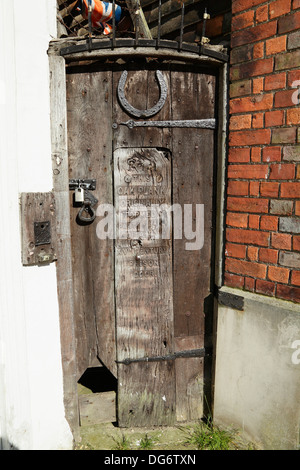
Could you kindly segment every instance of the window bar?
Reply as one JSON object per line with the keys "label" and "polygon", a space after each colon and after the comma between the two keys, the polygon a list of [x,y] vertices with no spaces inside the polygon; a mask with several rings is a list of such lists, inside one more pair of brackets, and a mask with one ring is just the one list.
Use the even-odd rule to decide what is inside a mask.
{"label": "window bar", "polygon": [[159,0],[159,4],[158,9],[159,7],[158,14],[158,24],[157,41],[157,48],[161,47],[160,46],[161,32],[161,0]]}
{"label": "window bar", "polygon": [[178,46],[178,50],[181,51],[182,47],[183,38],[184,22],[184,18],[185,8],[184,1],[182,1],[181,16],[180,34],[179,44]]}
{"label": "window bar", "polygon": [[88,5],[88,21],[89,33],[88,38],[89,50],[91,50],[92,44],[92,4],[91,0],[89,0]]}
{"label": "window bar", "polygon": [[112,5],[112,26],[113,30],[112,43],[112,51],[115,47],[116,43],[116,31],[115,14],[115,0],[113,0]]}
{"label": "window bar", "polygon": [[205,42],[206,26],[206,22],[210,17],[211,16],[207,13],[207,9],[206,6],[204,11],[203,18],[203,24],[201,38],[199,48],[199,54],[201,54],[203,49],[203,46]]}
{"label": "window bar", "polygon": [[137,8],[135,10],[135,46],[136,48],[138,44],[139,32],[139,6],[137,6]]}

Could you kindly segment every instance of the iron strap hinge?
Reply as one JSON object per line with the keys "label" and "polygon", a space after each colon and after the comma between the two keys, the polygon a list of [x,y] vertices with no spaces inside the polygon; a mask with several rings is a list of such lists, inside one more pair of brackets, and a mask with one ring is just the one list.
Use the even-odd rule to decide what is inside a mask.
{"label": "iron strap hinge", "polygon": [[147,357],[133,359],[127,358],[121,361],[115,361],[119,364],[121,364],[130,365],[131,363],[144,362],[148,362],[165,361],[174,360],[178,358],[197,358],[206,357],[210,355],[206,350],[205,348],[202,348],[198,349],[181,351],[166,355],[159,356]]}
{"label": "iron strap hinge", "polygon": [[[193,128],[212,129],[216,129],[216,120],[213,118],[209,119],[189,120],[177,120],[155,121],[141,121],[127,120],[129,121],[119,123],[119,125],[123,125],[131,129],[135,127],[147,127],[170,128]],[[118,125],[117,123],[112,124],[113,129],[117,129]]]}

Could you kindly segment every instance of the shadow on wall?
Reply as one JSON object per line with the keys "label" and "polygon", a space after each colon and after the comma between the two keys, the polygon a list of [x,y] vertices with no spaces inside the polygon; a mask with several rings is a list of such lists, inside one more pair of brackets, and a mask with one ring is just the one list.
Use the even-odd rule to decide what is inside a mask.
{"label": "shadow on wall", "polygon": [[20,450],[12,444],[5,438],[0,437],[0,450]]}

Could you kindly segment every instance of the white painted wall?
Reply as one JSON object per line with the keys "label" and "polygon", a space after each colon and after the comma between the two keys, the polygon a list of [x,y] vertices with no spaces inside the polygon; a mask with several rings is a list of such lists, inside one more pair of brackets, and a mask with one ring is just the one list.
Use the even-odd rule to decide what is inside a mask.
{"label": "white painted wall", "polygon": [[72,449],[72,435],[64,416],[62,371],[60,349],[59,322],[55,264],[43,267],[23,267],[21,263],[21,253],[19,211],[19,196],[20,192],[52,191],[52,179],[50,138],[49,71],[47,51],[49,42],[56,34],[56,0],[33,0],[28,4],[21,0],[11,0],[7,2],[0,0],[1,11],[0,20],[0,202],[1,209],[0,224],[0,420],[0,447],[6,449],[11,446],[23,450]]}

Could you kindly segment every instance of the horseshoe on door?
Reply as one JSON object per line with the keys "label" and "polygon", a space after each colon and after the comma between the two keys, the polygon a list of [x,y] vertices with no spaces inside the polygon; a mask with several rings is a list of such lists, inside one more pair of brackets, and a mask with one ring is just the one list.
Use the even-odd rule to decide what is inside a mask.
{"label": "horseshoe on door", "polygon": [[167,96],[167,84],[165,80],[161,71],[157,70],[156,73],[156,77],[158,81],[160,89],[160,97],[158,101],[152,108],[145,110],[140,110],[136,108],[129,104],[125,96],[125,92],[124,91],[125,85],[127,78],[128,73],[125,69],[122,74],[119,81],[118,86],[118,97],[121,104],[124,109],[130,114],[135,117],[140,118],[148,118],[153,116],[159,112],[163,107],[165,103]]}

